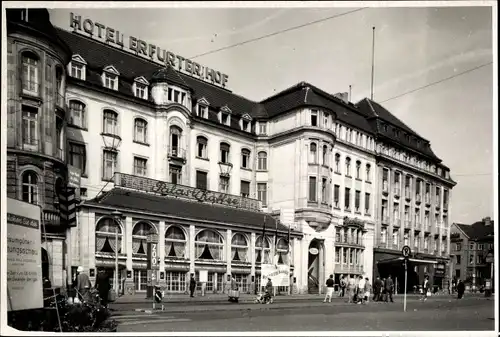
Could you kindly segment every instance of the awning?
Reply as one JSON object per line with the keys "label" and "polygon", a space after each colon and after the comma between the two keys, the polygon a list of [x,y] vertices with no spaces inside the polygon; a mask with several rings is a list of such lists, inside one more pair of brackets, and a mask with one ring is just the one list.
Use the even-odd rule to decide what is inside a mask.
{"label": "awning", "polygon": [[[421,259],[409,258],[408,261],[415,265],[424,264],[437,264],[438,262],[439,261],[433,260],[427,260]],[[404,259],[404,257],[396,257],[398,258],[393,258],[377,261],[377,264],[388,264],[398,262],[402,262]]]}

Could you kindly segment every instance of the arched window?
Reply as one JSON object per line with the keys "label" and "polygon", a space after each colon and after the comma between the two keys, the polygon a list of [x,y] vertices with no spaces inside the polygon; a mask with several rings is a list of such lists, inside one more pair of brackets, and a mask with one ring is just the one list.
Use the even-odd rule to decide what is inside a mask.
{"label": "arched window", "polygon": [[266,171],[267,169],[267,153],[263,151],[262,151],[258,153],[258,170],[261,170]]}
{"label": "arched window", "polygon": [[202,136],[198,136],[197,139],[197,157],[205,159],[208,158],[207,153],[207,146],[208,142],[207,138]]}
{"label": "arched window", "polygon": [[269,239],[266,237],[263,244],[262,236],[259,236],[256,240],[255,252],[256,256],[256,263],[262,263],[267,264],[271,263],[271,252]]}
{"label": "arched window", "polygon": [[140,118],[136,118],[134,122],[134,141],[145,144],[147,144],[147,123],[144,119]]}
{"label": "arched window", "polygon": [[165,256],[172,258],[185,258],[186,246],[186,237],[183,231],[179,227],[175,226],[171,226],[166,230],[165,237]]}
{"label": "arched window", "polygon": [[340,173],[340,154],[336,153],[335,156],[335,171],[336,173]]}
{"label": "arched window", "polygon": [[103,111],[103,133],[111,135],[118,135],[118,115],[115,111],[107,109]]}
{"label": "arched window", "polygon": [[244,168],[250,168],[250,151],[247,149],[242,149],[241,154],[241,167]]}
{"label": "arched window", "polygon": [[[116,222],[116,221],[110,218],[104,218],[99,221],[97,225],[95,234],[96,238],[96,252],[111,253],[115,253],[117,247],[118,245],[118,252],[121,253],[122,249],[122,240],[123,236],[121,228]],[[116,231],[118,231],[118,242],[116,242]]]}
{"label": "arched window", "polygon": [[322,157],[322,164],[324,165],[328,165],[328,146],[326,145],[323,146]]}
{"label": "arched window", "polygon": [[139,222],[135,224],[132,233],[132,250],[134,254],[147,255],[147,237],[151,231],[155,232],[154,227],[150,224],[146,222]]}
{"label": "arched window", "polygon": [[286,239],[282,238],[280,238],[277,243],[277,247],[276,248],[278,256],[278,264],[288,264],[288,244]]}
{"label": "arched window", "polygon": [[196,259],[215,260],[223,260],[223,241],[221,236],[217,232],[210,230],[203,230],[196,236],[195,241],[195,255]]}
{"label": "arched window", "polygon": [[361,163],[360,161],[356,161],[356,177],[357,179],[361,179]]}
{"label": "arched window", "polygon": [[32,171],[25,171],[22,176],[22,200],[29,203],[34,204],[38,204],[38,177],[36,173]]}
{"label": "arched window", "polygon": [[345,161],[346,169],[345,175],[348,176],[350,176],[350,172],[351,160],[348,156]]}
{"label": "arched window", "polygon": [[315,164],[317,163],[317,144],[313,142],[311,143],[310,144],[310,157],[309,162]]}
{"label": "arched window", "polygon": [[222,143],[220,143],[220,162],[223,163],[230,163],[229,159],[230,153],[230,145],[224,142]]}
{"label": "arched window", "polygon": [[246,239],[244,235],[238,233],[233,236],[231,244],[231,260],[234,261],[243,262],[247,262],[248,252],[248,244]]}
{"label": "arched window", "polygon": [[170,143],[169,147],[170,151],[169,152],[172,156],[177,157],[182,157],[181,149],[182,129],[177,126],[173,125],[170,128]]}
{"label": "arched window", "polygon": [[29,52],[24,52],[22,55],[22,84],[23,92],[28,94],[37,95],[39,94],[39,87],[40,83],[39,72],[39,60],[38,56],[33,53]]}
{"label": "arched window", "polygon": [[70,118],[69,124],[79,127],[84,128],[86,127],[85,118],[85,112],[86,114],[85,108],[86,108],[85,104],[79,101],[75,100],[70,100],[69,102]]}

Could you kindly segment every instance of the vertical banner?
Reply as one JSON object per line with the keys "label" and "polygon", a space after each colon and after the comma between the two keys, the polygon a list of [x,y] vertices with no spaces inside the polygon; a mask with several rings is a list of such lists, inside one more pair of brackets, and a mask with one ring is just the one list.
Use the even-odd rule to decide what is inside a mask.
{"label": "vertical banner", "polygon": [[74,190],[75,199],[80,201],[80,196],[81,176],[81,171],[79,168],[69,165],[68,166],[68,187],[73,188]]}
{"label": "vertical banner", "polygon": [[7,229],[6,233],[7,239],[7,303],[8,311],[13,311],[42,308],[43,306],[41,255],[41,229],[40,208],[31,204],[23,202],[13,199],[7,198]]}

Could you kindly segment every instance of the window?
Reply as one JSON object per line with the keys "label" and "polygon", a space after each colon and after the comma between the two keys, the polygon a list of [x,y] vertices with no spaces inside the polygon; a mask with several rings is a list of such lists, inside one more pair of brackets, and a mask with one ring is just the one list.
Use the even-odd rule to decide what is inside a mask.
{"label": "window", "polygon": [[330,116],[327,112],[324,112],[324,122],[323,127],[325,128],[329,128],[329,124]]}
{"label": "window", "polygon": [[118,90],[118,76],[116,75],[105,72],[103,75],[103,83],[106,88],[114,90]]}
{"label": "window", "polygon": [[322,164],[324,165],[328,165],[328,149],[327,145],[325,145],[323,146],[322,159]]}
{"label": "window", "polygon": [[220,162],[223,163],[229,163],[230,146],[226,143],[221,143],[220,146]]}
{"label": "window", "polygon": [[22,58],[22,84],[23,92],[34,95],[38,95],[39,89],[39,83],[38,62],[38,58],[34,54],[28,53],[23,53]]}
{"label": "window", "polygon": [[167,228],[165,235],[165,256],[168,258],[185,258],[186,248],[186,241],[187,243],[186,237],[182,229],[176,226],[171,226]]}
{"label": "window", "polygon": [[22,200],[29,203],[34,204],[38,204],[38,177],[36,173],[32,171],[25,171],[22,176]]}
{"label": "window", "polygon": [[345,174],[346,176],[350,176],[350,167],[351,159],[348,157],[347,157],[345,162],[346,170]]}
{"label": "window", "polygon": [[310,154],[309,163],[316,164],[317,162],[317,147],[316,143],[312,142],[310,145]]}
{"label": "window", "polygon": [[147,237],[151,231],[155,232],[154,228],[150,224],[146,222],[139,222],[134,225],[132,232],[132,253],[134,254],[147,255]]}
{"label": "window", "polygon": [[261,122],[263,121],[259,122],[259,134],[262,135],[266,135],[267,133],[267,126],[266,122]]}
{"label": "window", "polygon": [[321,198],[322,203],[326,204],[328,201],[328,191],[327,184],[328,186],[327,179],[328,178],[322,178],[322,191],[321,189],[322,196],[322,200]]}
{"label": "window", "polygon": [[462,249],[461,244],[462,243],[456,243],[455,246],[455,250],[457,251],[461,251],[461,247]]}
{"label": "window", "polygon": [[136,118],[134,122],[134,140],[137,142],[145,144],[147,143],[147,123],[144,119]]}
{"label": "window", "polygon": [[231,261],[246,262],[248,261],[248,243],[244,235],[237,233],[233,236],[231,243]]}
{"label": "window", "polygon": [[242,120],[241,124],[243,132],[244,131],[250,132],[251,131],[250,128],[250,122],[246,120]]}
{"label": "window", "polygon": [[224,258],[222,253],[223,251],[223,242],[222,238],[219,233],[211,230],[204,230],[196,235],[195,240],[195,259],[212,260],[223,260]]}
{"label": "window", "polygon": [[111,110],[104,110],[103,115],[103,133],[111,135],[118,135],[118,129],[117,125],[118,121],[118,114],[115,112]]}
{"label": "window", "polygon": [[173,184],[182,184],[182,169],[180,166],[170,165],[169,164],[169,168],[170,182]]}
{"label": "window", "polygon": [[459,265],[461,264],[461,255],[456,255],[456,264]]}
{"label": "window", "polygon": [[469,264],[474,264],[474,255],[472,252],[469,256]]}
{"label": "window", "polygon": [[392,241],[394,242],[392,242],[394,246],[398,246],[399,242],[399,231],[397,230],[393,230],[392,236],[393,240]]}
{"label": "window", "polygon": [[478,244],[478,249],[476,249],[481,251],[484,250],[484,244]]}
{"label": "window", "polygon": [[355,191],[355,210],[356,212],[360,212],[360,203],[361,195],[361,191]]}
{"label": "window", "polygon": [[371,181],[371,166],[370,164],[366,164],[366,181],[369,182]]}
{"label": "window", "polygon": [[265,207],[267,204],[267,183],[257,183],[257,192],[258,200],[261,201],[263,207]]}
{"label": "window", "polygon": [[270,254],[271,252],[269,238],[268,240],[267,235],[264,241],[261,235],[257,237],[255,245],[255,249],[256,263],[260,264],[261,263],[271,263],[271,258]]}
{"label": "window", "polygon": [[246,149],[242,149],[241,154],[241,167],[244,168],[250,168],[250,151]]}
{"label": "window", "polygon": [[314,202],[318,201],[317,200],[317,182],[316,177],[309,177],[309,201]]}
{"label": "window", "polygon": [[219,192],[225,193],[229,193],[229,188],[230,178],[227,176],[222,176],[222,174],[219,178]]}
{"label": "window", "polygon": [[474,243],[470,243],[469,246],[469,250],[473,251],[475,248],[475,247]]}
{"label": "window", "polygon": [[84,65],[80,63],[73,61],[71,61],[70,76],[76,78],[83,80],[85,79],[84,76]]}
{"label": "window", "polygon": [[[95,243],[96,252],[113,253],[117,250],[120,254],[122,250],[122,240],[123,236],[121,227],[113,219],[109,218],[104,218],[99,221],[97,225],[95,230],[96,244]],[[116,232],[118,232],[118,240],[116,240]]]}
{"label": "window", "polygon": [[345,210],[350,210],[350,188],[347,188],[346,186],[345,191],[345,204],[344,206]]}
{"label": "window", "polygon": [[258,170],[266,171],[267,169],[267,153],[263,151],[262,151],[258,153]]}
{"label": "window", "polygon": [[336,153],[338,154],[335,154],[335,173],[341,174],[340,173],[340,154]]}
{"label": "window", "polygon": [[318,126],[318,111],[316,110],[311,110],[311,126]]}
{"label": "window", "polygon": [[339,208],[340,190],[340,186],[338,185],[334,185],[334,206],[335,208]]}
{"label": "window", "polygon": [[113,151],[105,150],[103,152],[103,172],[102,179],[105,180],[110,180],[112,179],[117,166],[117,153]]}
{"label": "window", "polygon": [[135,96],[142,99],[147,99],[147,86],[136,82],[135,84],[134,82],[135,88]]}
{"label": "window", "polygon": [[69,124],[79,127],[84,128],[86,127],[85,120],[85,105],[79,101],[71,100],[69,103],[70,117]]}
{"label": "window", "polygon": [[178,157],[183,158],[184,156],[183,149],[181,148],[182,130],[182,129],[174,125],[173,124],[170,128],[170,143],[169,147],[170,151],[170,155],[174,157]]}
{"label": "window", "polygon": [[361,179],[361,163],[360,161],[356,161],[356,179]]}
{"label": "window", "polygon": [[208,142],[206,138],[202,136],[198,136],[197,139],[197,157],[205,159],[207,159],[207,144]]}
{"label": "window", "polygon": [[142,158],[138,157],[134,157],[134,174],[140,176],[147,176],[147,159]]}
{"label": "window", "polygon": [[166,272],[166,290],[169,292],[182,293],[186,291],[187,290],[186,273],[182,272]]}
{"label": "window", "polygon": [[228,113],[221,112],[220,115],[220,122],[225,125],[230,126],[231,119],[231,115]]}
{"label": "window", "polygon": [[207,172],[200,171],[196,171],[196,188],[206,190],[208,185],[207,180]]}
{"label": "window", "polygon": [[26,145],[36,147],[38,144],[38,110],[33,107],[23,106],[22,118],[23,120],[23,144]]}
{"label": "window", "polygon": [[86,148],[84,144],[80,144],[69,142],[69,154],[68,158],[69,160],[69,164],[75,167],[80,169],[82,175],[85,174],[86,166]]}
{"label": "window", "polygon": [[208,117],[208,107],[202,104],[199,104],[198,103],[196,112],[197,116],[207,119]]}
{"label": "window", "polygon": [[241,188],[241,196],[247,198],[250,196],[250,182],[246,181],[241,181],[240,190]]}
{"label": "window", "polygon": [[365,193],[365,205],[364,203],[365,210],[365,214],[368,215],[370,214],[370,193]]}

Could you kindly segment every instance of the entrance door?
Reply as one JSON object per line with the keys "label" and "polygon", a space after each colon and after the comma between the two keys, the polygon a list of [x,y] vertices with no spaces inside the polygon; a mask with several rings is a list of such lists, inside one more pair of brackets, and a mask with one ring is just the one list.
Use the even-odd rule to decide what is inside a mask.
{"label": "entrance door", "polygon": [[320,279],[323,273],[321,269],[323,268],[322,263],[320,263],[320,258],[322,253],[322,249],[321,244],[318,240],[313,240],[309,246],[308,257],[308,292],[311,294],[315,294],[319,293],[319,288],[321,283],[322,283]]}
{"label": "entrance door", "polygon": [[146,292],[147,288],[147,270],[134,270],[134,279],[135,291],[138,292]]}

